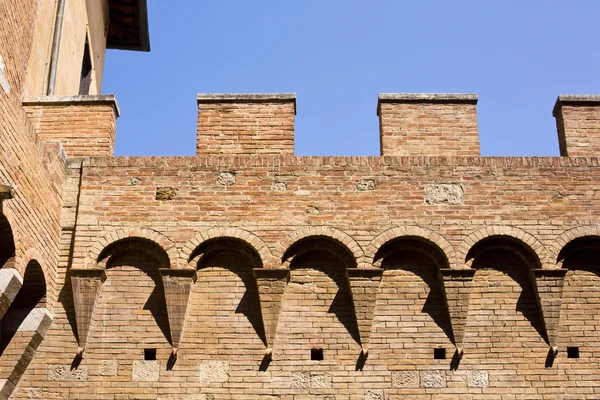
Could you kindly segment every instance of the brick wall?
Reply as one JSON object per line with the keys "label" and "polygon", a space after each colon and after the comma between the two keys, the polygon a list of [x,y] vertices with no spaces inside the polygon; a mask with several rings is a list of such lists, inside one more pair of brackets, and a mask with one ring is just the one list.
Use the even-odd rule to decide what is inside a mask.
{"label": "brick wall", "polygon": [[277,154],[294,154],[294,117],[296,113],[295,95],[275,94],[241,95],[235,94],[209,95],[198,95],[198,130],[196,155],[219,154],[228,155]]}
{"label": "brick wall", "polygon": [[600,153],[600,96],[586,95],[562,95],[558,97],[553,113],[556,120],[559,137],[560,153],[563,156],[570,156],[575,157],[586,156],[597,157]]}
{"label": "brick wall", "polygon": [[113,95],[99,95],[97,96],[50,96],[30,98],[26,98],[23,103],[31,124],[42,141],[60,141],[68,157],[73,158],[96,156],[112,156],[114,151],[116,121],[119,116],[119,108]]}
{"label": "brick wall", "polygon": [[[584,399],[597,389],[592,367],[597,362],[595,324],[588,316],[597,314],[593,278],[569,262],[558,326],[558,355],[547,367],[549,346],[529,271],[540,266],[531,257],[545,268],[557,268],[558,250],[577,236],[594,236],[599,217],[590,204],[600,166],[596,158],[376,157],[304,157],[256,156],[252,157],[140,157],[94,158],[83,166],[73,263],[75,269],[96,266],[98,251],[119,238],[145,236],[160,244],[173,267],[198,267],[198,279],[193,285],[177,361],[170,361],[170,345],[162,311],[153,313],[152,306],[165,302],[162,286],[151,261],[128,262],[126,269],[109,261],[106,280],[92,319],[85,357],[74,371],[69,369],[78,346],[68,280],[63,291],[64,308],[58,307],[48,338],[36,353],[35,365],[22,379],[14,398],[25,398],[37,390],[46,398],[117,398],[123,396],[169,399],[228,398],[284,399],[317,398],[370,399],[406,397],[464,399],[561,399],[566,394]],[[220,237],[244,237],[267,267],[289,266],[291,280],[285,285],[271,362],[267,356],[252,269],[257,267],[256,257],[234,244],[194,249],[203,241]],[[384,269],[374,300],[368,359],[361,359],[361,343],[354,301],[344,270],[353,264]],[[462,359],[453,361],[456,320],[450,321],[437,271],[450,267],[476,270],[466,300],[467,310]],[[579,346],[581,358],[568,358],[565,346]],[[157,361],[143,359],[143,348],[156,348]],[[323,348],[324,361],[310,360],[312,348]],[[315,242],[301,241],[302,246],[292,245],[306,235],[321,238]],[[474,245],[489,234],[503,240]],[[446,359],[434,359],[434,349],[446,349]],[[392,242],[397,235],[412,238],[407,242]],[[412,244],[433,242],[439,250]],[[199,254],[201,265],[187,264]],[[379,253],[376,243],[389,244]],[[530,248],[532,256],[524,253],[520,248]]]}
{"label": "brick wall", "polygon": [[476,109],[477,95],[448,94],[380,94],[377,111],[380,122],[380,135],[381,155],[386,156],[416,155],[479,156],[479,141]]}

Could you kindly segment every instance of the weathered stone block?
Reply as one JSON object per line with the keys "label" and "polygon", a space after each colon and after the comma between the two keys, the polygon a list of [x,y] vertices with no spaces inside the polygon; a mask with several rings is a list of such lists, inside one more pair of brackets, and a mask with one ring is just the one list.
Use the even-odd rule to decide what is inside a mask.
{"label": "weathered stone block", "polygon": [[287,190],[287,186],[286,182],[280,181],[274,181],[271,186],[271,190],[274,191],[285,191]]}
{"label": "weathered stone block", "polygon": [[226,382],[229,378],[229,362],[225,361],[211,360],[202,362],[200,366],[200,383],[203,385],[209,385],[213,383],[222,383]]}
{"label": "weathered stone block", "polygon": [[468,387],[479,388],[489,387],[489,377],[487,371],[467,371],[467,379]]}
{"label": "weathered stone block", "polygon": [[376,187],[376,182],[372,179],[362,179],[356,182],[356,189],[359,191],[365,191],[374,190]]}
{"label": "weathered stone block", "polygon": [[236,176],[234,172],[222,172],[218,174],[217,179],[217,184],[220,185],[226,186],[230,186],[236,183]]}
{"label": "weathered stone block", "polygon": [[425,200],[426,204],[436,205],[436,204],[459,205],[464,203],[464,191],[461,185],[455,184],[429,184],[425,186]]}
{"label": "weathered stone block", "polygon": [[312,374],[310,378],[310,387],[313,389],[319,389],[330,388],[332,384],[331,380],[331,376],[327,375],[319,374]]}
{"label": "weathered stone block", "polygon": [[384,400],[384,393],[383,389],[367,389],[369,390],[365,390],[365,400]]}
{"label": "weathered stone block", "polygon": [[156,189],[155,200],[163,201],[167,201],[172,200],[175,198],[177,191],[175,188],[167,187],[159,187]]}
{"label": "weathered stone block", "polygon": [[309,372],[296,372],[298,373],[293,373],[290,380],[290,387],[293,389],[308,389],[310,386],[311,381],[311,377]]}
{"label": "weathered stone block", "polygon": [[392,387],[397,388],[419,388],[419,371],[396,371],[392,373]]}
{"label": "weathered stone block", "polygon": [[118,361],[116,360],[103,360],[100,364],[100,375],[103,376],[116,376],[118,371]]}
{"label": "weathered stone block", "polygon": [[154,360],[150,361],[144,360],[134,360],[132,368],[132,381],[137,382],[153,382],[158,381],[160,374],[160,366],[159,361]]}
{"label": "weathered stone block", "polygon": [[446,388],[446,376],[444,371],[421,371],[421,387],[426,388]]}
{"label": "weathered stone block", "polygon": [[82,382],[88,380],[88,366],[81,366],[75,369],[71,369],[70,366],[64,365],[57,365],[51,364],[47,366],[47,377],[49,381],[68,382],[80,381]]}

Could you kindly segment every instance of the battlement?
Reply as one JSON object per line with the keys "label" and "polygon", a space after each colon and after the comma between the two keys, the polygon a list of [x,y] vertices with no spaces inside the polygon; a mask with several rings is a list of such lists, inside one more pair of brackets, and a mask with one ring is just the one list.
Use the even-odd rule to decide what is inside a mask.
{"label": "battlement", "polygon": [[380,136],[381,156],[413,155],[480,156],[476,105],[479,97],[475,94],[380,94],[378,99],[377,112],[380,124]]}
{"label": "battlement", "polygon": [[198,106],[198,130],[196,155],[221,154],[249,155],[256,154],[294,154],[294,117],[296,113],[296,94],[199,94],[197,98]]}
{"label": "battlement", "polygon": [[114,95],[95,95],[93,96],[49,96],[24,98],[23,104],[32,125],[42,141],[61,141],[69,158],[96,156],[113,156],[116,130],[116,120],[120,115],[120,111]]}
{"label": "battlement", "polygon": [[560,154],[563,156],[598,156],[600,153],[600,95],[560,95],[557,100],[553,111],[553,115],[556,119],[557,128],[559,137]]}
{"label": "battlement", "polygon": [[[480,156],[477,111],[478,96],[474,94],[379,94],[376,113],[379,118],[381,156]],[[211,156],[294,155],[294,127],[296,111],[296,94],[201,94],[197,96],[198,114],[196,156]],[[23,103],[32,124],[42,141],[57,140],[61,141],[69,157],[113,156],[116,128],[119,109],[115,97],[111,95],[92,96],[56,96],[25,98]],[[557,125],[561,156],[596,156],[600,151],[600,95],[560,95],[553,110]]]}

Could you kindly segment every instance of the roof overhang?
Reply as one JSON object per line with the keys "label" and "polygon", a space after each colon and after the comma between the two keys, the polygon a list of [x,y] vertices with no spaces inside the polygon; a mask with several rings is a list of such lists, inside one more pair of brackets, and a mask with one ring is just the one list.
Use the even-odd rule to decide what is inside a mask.
{"label": "roof overhang", "polygon": [[107,48],[114,49],[142,51],[150,51],[149,31],[148,27],[147,0],[108,0],[109,8],[109,22],[107,38]]}

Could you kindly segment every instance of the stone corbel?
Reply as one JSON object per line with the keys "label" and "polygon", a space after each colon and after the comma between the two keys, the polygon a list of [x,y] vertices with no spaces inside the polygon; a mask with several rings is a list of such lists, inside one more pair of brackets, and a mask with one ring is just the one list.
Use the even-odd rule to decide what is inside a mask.
{"label": "stone corbel", "polygon": [[444,297],[450,318],[454,343],[456,347],[455,355],[460,359],[464,353],[463,346],[464,334],[467,320],[472,282],[475,273],[475,269],[441,269],[439,274],[440,284]]}
{"label": "stone corbel", "polygon": [[86,347],[92,316],[100,294],[102,285],[106,278],[106,274],[104,269],[71,269],[71,282],[75,312],[79,346],[77,353],[78,357],[82,357]]}
{"label": "stone corbel", "polygon": [[197,274],[195,269],[185,268],[187,269],[178,269],[162,268],[160,272],[162,279],[169,323],[172,343],[172,357],[176,360],[178,351],[183,335],[183,329],[188,307],[191,291],[197,279]]}
{"label": "stone corbel", "polygon": [[13,268],[8,268],[5,266],[1,266],[0,273],[0,319],[2,319],[17,295],[23,284],[23,279],[17,270]]}
{"label": "stone corbel", "polygon": [[0,185],[0,200],[8,200],[13,198],[15,194],[15,193],[12,187],[5,185]]}
{"label": "stone corbel", "polygon": [[368,357],[368,349],[376,301],[383,272],[383,270],[378,268],[352,268],[347,270],[354,308],[360,339],[362,349],[362,353],[365,359]]}
{"label": "stone corbel", "polygon": [[290,274],[289,269],[279,268],[255,268],[253,271],[256,279],[262,316],[265,335],[265,339],[267,348],[266,353],[266,358],[271,358],[272,354],[283,297],[285,288],[289,280]]}
{"label": "stone corbel", "polygon": [[557,341],[560,313],[562,301],[562,296],[564,284],[564,280],[567,270],[565,269],[536,269],[531,271],[530,276],[538,305],[547,336],[548,343],[552,356],[556,356],[558,352]]}

